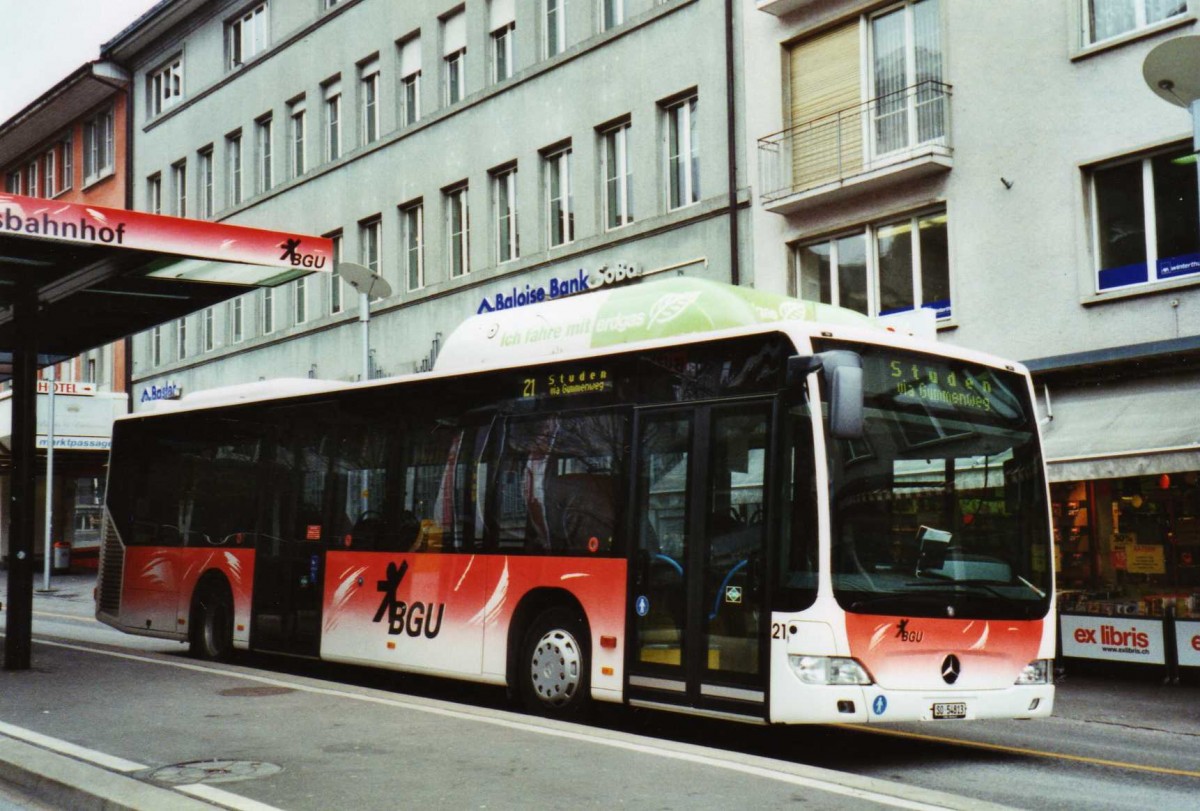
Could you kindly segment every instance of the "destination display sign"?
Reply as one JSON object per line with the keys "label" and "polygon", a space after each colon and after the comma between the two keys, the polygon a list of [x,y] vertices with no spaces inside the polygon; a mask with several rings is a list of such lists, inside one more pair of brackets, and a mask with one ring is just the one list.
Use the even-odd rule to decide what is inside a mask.
{"label": "destination display sign", "polygon": [[882,350],[863,353],[864,380],[867,394],[890,396],[895,405],[919,405],[932,412],[948,412],[974,418],[985,416],[1007,420],[1021,417],[1020,379],[1014,375],[1007,381],[1008,373],[991,367],[955,359],[937,358],[914,354]]}
{"label": "destination display sign", "polygon": [[522,378],[520,396],[523,399],[546,397],[554,398],[607,393],[613,389],[613,376],[607,369],[576,365],[559,369],[529,377]]}

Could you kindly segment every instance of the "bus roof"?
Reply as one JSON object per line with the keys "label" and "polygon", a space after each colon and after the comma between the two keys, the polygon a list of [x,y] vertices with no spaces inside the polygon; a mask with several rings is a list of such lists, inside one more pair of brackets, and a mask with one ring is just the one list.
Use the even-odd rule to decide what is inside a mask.
{"label": "bus roof", "polygon": [[556,356],[666,338],[791,321],[874,329],[881,329],[872,319],[851,310],[747,288],[695,278],[677,277],[623,287],[605,289],[531,305],[471,316],[449,335],[439,353],[434,371],[507,366]]}

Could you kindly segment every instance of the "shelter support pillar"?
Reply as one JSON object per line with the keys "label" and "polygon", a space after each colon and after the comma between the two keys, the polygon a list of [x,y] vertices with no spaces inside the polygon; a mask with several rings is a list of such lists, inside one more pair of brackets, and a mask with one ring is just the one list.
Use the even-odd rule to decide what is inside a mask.
{"label": "shelter support pillar", "polygon": [[34,572],[33,561],[35,526],[36,441],[37,297],[34,288],[22,286],[13,302],[13,321],[16,344],[13,348],[12,445],[12,472],[9,510],[9,561],[4,670],[29,670],[31,663],[32,610]]}

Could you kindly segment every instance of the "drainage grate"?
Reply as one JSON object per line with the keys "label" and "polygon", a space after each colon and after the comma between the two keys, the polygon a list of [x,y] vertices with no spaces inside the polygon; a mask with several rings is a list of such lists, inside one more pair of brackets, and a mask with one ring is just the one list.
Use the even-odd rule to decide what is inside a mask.
{"label": "drainage grate", "polygon": [[201,783],[216,783],[240,781],[270,776],[282,772],[282,766],[258,761],[239,761],[214,759],[188,762],[161,767],[153,770],[147,776],[150,780],[167,785],[183,785]]}

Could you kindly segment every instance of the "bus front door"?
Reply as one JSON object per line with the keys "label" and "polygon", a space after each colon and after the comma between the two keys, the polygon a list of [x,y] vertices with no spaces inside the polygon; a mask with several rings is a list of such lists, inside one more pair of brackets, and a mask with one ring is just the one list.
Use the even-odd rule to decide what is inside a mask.
{"label": "bus front door", "polygon": [[637,417],[636,463],[635,552],[630,571],[628,694],[632,702],[682,705],[757,717],[765,715],[766,655],[764,596],[768,452],[772,410],[770,401],[742,401],[737,404],[644,410]]}

